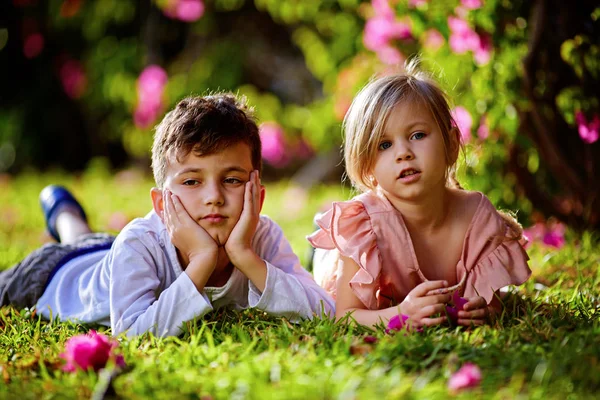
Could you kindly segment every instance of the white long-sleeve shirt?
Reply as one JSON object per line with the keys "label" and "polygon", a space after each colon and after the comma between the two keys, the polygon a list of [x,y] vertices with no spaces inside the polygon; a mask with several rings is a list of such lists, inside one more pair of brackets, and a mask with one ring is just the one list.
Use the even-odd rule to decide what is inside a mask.
{"label": "white long-sleeve shirt", "polygon": [[97,323],[111,327],[114,336],[126,331],[129,336],[141,334],[148,331],[158,336],[179,335],[182,331],[182,325],[217,308],[228,306],[238,309],[253,307],[276,316],[284,316],[292,320],[334,313],[334,302],[301,265],[279,226],[266,216],[261,216],[252,244],[255,251],[267,264],[267,276],[265,288],[262,293],[236,267],[225,285],[221,287],[205,287],[201,293],[182,269],[166,228],[156,213],[152,211],[143,218],[136,219],[129,223],[117,237],[110,250],[104,250],[82,255],[66,263],[53,277],[36,306],[39,313],[49,320],[53,317],[85,323]]}

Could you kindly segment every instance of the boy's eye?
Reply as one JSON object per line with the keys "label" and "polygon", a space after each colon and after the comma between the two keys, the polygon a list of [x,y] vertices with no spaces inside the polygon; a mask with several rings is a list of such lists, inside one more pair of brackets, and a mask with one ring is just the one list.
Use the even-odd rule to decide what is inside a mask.
{"label": "boy's eye", "polygon": [[418,140],[422,139],[426,136],[424,132],[415,132],[411,137],[411,139]]}
{"label": "boy's eye", "polygon": [[191,186],[196,185],[199,183],[198,180],[192,179],[188,179],[184,181],[183,180],[183,185],[187,186]]}
{"label": "boy's eye", "polygon": [[385,142],[380,143],[378,149],[381,150],[385,150],[391,147],[391,142],[387,141],[383,141]]}
{"label": "boy's eye", "polygon": [[227,184],[240,184],[244,182],[241,179],[233,177],[228,177],[230,178],[227,178],[223,181]]}

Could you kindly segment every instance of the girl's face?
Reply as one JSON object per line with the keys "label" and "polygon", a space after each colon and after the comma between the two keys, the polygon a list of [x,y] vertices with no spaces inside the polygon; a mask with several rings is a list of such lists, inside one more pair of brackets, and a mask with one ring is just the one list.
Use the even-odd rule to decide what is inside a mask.
{"label": "girl's face", "polygon": [[378,151],[372,173],[376,184],[393,204],[394,200],[407,201],[419,201],[425,199],[429,195],[439,193],[439,189],[445,186],[447,169],[446,156],[443,137],[433,116],[426,106],[412,102],[401,102],[394,107],[389,116],[383,136],[378,144]]}

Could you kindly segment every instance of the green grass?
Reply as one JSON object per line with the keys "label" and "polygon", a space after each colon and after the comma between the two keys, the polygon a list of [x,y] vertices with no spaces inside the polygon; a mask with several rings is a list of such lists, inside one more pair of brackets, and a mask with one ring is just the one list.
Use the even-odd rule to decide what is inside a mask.
{"label": "green grass", "polygon": [[[600,388],[600,251],[597,235],[568,233],[568,245],[559,251],[535,246],[530,251],[533,278],[506,301],[507,312],[495,325],[469,330],[441,327],[428,329],[421,334],[387,336],[382,329],[376,331],[326,320],[305,321],[297,326],[251,309],[240,313],[224,310],[216,311],[200,321],[189,324],[183,337],[163,339],[145,336],[129,340],[122,337],[119,348],[129,366],[112,380],[111,387],[119,398],[214,398],[295,399],[448,398],[447,379],[454,370],[469,360],[482,368],[483,380],[479,388],[459,394],[457,398],[536,399],[597,398]],[[41,188],[50,183],[60,183],[70,187],[86,208],[93,227],[98,230],[109,230],[111,217],[119,211],[131,218],[145,214],[152,207],[149,198],[150,179],[131,171],[113,177],[103,172],[102,168],[92,169],[76,177],[55,173],[30,173],[16,177],[0,176],[0,269],[9,267],[48,239],[37,197]],[[90,328],[73,324],[42,321],[30,311],[0,308],[0,398],[88,398],[107,381],[105,375],[80,372],[76,374],[62,372],[60,354],[67,338]],[[295,250],[304,261],[307,247],[304,236],[312,231],[312,215],[329,201],[350,197],[349,191],[334,186],[314,188],[302,206],[288,200],[301,198],[283,183],[267,184],[267,197],[264,212],[279,222]],[[362,339],[369,334],[379,338],[376,344],[365,344]]]}

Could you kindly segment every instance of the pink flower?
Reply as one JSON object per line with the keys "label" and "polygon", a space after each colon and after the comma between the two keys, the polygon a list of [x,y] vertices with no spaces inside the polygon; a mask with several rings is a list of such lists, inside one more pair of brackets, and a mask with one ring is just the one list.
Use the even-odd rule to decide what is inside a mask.
{"label": "pink flower", "polygon": [[63,89],[68,96],[73,99],[76,99],[81,97],[85,91],[87,83],[87,78],[82,65],[78,60],[68,60],[61,65],[59,73]]}
{"label": "pink flower", "polygon": [[388,17],[392,17],[393,18],[395,14],[389,3],[389,0],[372,0],[371,3],[376,15]]}
{"label": "pink flower", "polygon": [[451,31],[451,35],[449,41],[450,49],[457,54],[463,54],[470,50],[474,50],[480,47],[480,40],[479,36],[468,24],[465,20],[452,16],[448,16],[448,25]]}
{"label": "pink flower", "polygon": [[481,66],[487,64],[491,58],[491,54],[493,49],[493,46],[490,35],[478,35],[479,41],[478,45],[473,50],[474,54],[474,58],[477,65]]}
{"label": "pink flower", "polygon": [[399,39],[404,40],[412,38],[411,30],[408,24],[402,22],[396,21],[394,17],[390,16],[377,15],[367,20],[364,32],[363,41],[367,49],[377,52],[382,49],[389,46],[391,41],[395,39]]}
{"label": "pink flower", "polygon": [[489,135],[489,126],[487,122],[487,118],[485,115],[481,117],[480,122],[479,128],[477,130],[477,135],[480,139],[485,140]]}
{"label": "pink flower", "polygon": [[65,352],[58,355],[67,362],[62,369],[68,372],[74,372],[79,369],[86,370],[92,368],[96,371],[105,367],[109,360],[113,360],[118,367],[124,367],[125,363],[122,355],[116,355],[112,352],[119,344],[115,341],[111,340],[106,336],[95,331],[91,330],[88,334],[74,336],[67,340],[65,347]]}
{"label": "pink flower", "polygon": [[472,118],[469,112],[462,106],[458,106],[454,108],[452,114],[455,122],[460,132],[463,143],[468,143],[471,139]]}
{"label": "pink flower", "polygon": [[483,1],[481,0],[461,0],[461,5],[468,9],[476,9],[480,8],[483,4]]}
{"label": "pink flower", "polygon": [[138,94],[142,94],[148,96],[155,96],[162,95],[163,90],[168,80],[168,75],[164,69],[157,65],[150,65],[145,68],[139,76],[137,84]]}
{"label": "pink flower", "polygon": [[591,144],[597,141],[599,137],[600,127],[600,119],[598,114],[594,114],[593,120],[588,123],[584,114],[579,110],[575,115],[576,122],[578,126],[578,131],[581,138],[585,143]]}
{"label": "pink flower", "polygon": [[366,343],[372,344],[377,343],[378,339],[376,337],[368,335],[363,338],[363,341]]}
{"label": "pink flower", "polygon": [[40,54],[44,47],[44,37],[39,33],[35,33],[26,37],[23,46],[23,52],[26,58],[31,59],[36,57]]}
{"label": "pink flower", "polygon": [[394,315],[389,321],[385,331],[388,334],[393,331],[399,331],[403,329],[407,320],[409,319],[409,317],[403,314],[401,315]]}
{"label": "pink flower", "polygon": [[285,138],[283,129],[277,123],[263,123],[260,127],[259,132],[262,144],[262,156],[267,162],[275,167],[283,167],[288,164],[290,160],[286,150]]}
{"label": "pink flower", "polygon": [[472,363],[465,363],[460,369],[451,376],[448,382],[448,387],[451,391],[456,392],[464,389],[471,388],[479,386],[482,378],[481,371],[478,366]]}
{"label": "pink flower", "polygon": [[435,29],[428,29],[424,34],[423,39],[423,43],[424,47],[434,52],[443,46],[445,40],[441,33]]}
{"label": "pink flower", "polygon": [[458,312],[463,310],[465,305],[469,300],[460,296],[460,293],[457,289],[453,294],[452,298],[452,302],[453,306],[446,306],[446,310],[451,323],[456,324],[458,321]]}
{"label": "pink flower", "polygon": [[551,223],[549,227],[545,233],[542,239],[542,243],[548,246],[553,247],[559,249],[563,247],[565,243],[564,232],[565,234],[565,225],[561,223],[555,221],[554,223]]}
{"label": "pink flower", "polygon": [[530,246],[534,241],[539,241],[544,237],[546,230],[545,224],[539,222],[528,228],[523,230],[523,235],[528,242],[526,248]]}
{"label": "pink flower", "polygon": [[201,0],[171,0],[163,10],[163,13],[170,18],[174,19],[178,19],[185,22],[194,22],[201,18],[205,10],[205,6]]}
{"label": "pink flower", "polygon": [[143,70],[138,79],[137,85],[138,103],[134,112],[134,122],[136,126],[143,129],[148,127],[156,120],[163,110],[163,102],[162,98],[165,86],[168,80],[168,75],[160,66],[154,65],[150,65]]}

